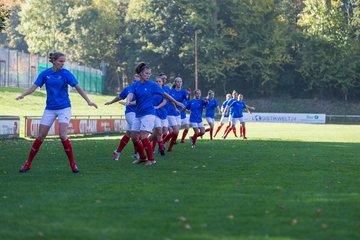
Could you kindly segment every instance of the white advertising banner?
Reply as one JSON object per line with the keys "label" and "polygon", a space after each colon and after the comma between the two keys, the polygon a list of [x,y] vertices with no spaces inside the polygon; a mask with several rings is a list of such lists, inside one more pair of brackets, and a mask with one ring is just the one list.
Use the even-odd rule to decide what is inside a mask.
{"label": "white advertising banner", "polygon": [[16,119],[12,120],[5,119],[7,120],[1,119],[0,120],[0,139],[1,137],[10,138],[15,138],[19,137],[20,120]]}
{"label": "white advertising banner", "polygon": [[258,113],[254,112],[250,114],[248,113],[244,113],[244,121],[247,122],[263,122],[284,123],[294,123],[315,124],[325,124],[326,122],[326,114],[322,114],[308,113],[304,114],[286,113]]}

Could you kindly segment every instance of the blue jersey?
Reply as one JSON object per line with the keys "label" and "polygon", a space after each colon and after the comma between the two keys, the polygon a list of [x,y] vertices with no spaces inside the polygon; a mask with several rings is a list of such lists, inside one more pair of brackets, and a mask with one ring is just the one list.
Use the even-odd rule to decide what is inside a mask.
{"label": "blue jersey", "polygon": [[[185,119],[186,117],[186,111],[184,110],[180,113],[181,115],[181,119]],[[185,106],[187,106],[188,100],[187,99],[182,102],[184,105]]]}
{"label": "blue jersey", "polygon": [[41,72],[34,83],[36,86],[42,87],[45,83],[47,96],[46,105],[45,109],[50,110],[56,110],[71,107],[68,91],[68,84],[72,87],[78,84],[78,82],[75,77],[71,72],[66,69],[62,69],[58,71],[54,71],[50,68]]}
{"label": "blue jersey", "polygon": [[198,123],[202,122],[202,117],[203,109],[206,104],[206,102],[202,99],[196,100],[198,99],[193,99],[189,101],[186,108],[189,110],[190,110],[190,122],[193,122]]}
{"label": "blue jersey", "polygon": [[[169,94],[177,101],[182,103],[182,102],[188,98],[188,92],[186,90],[182,89],[181,88],[178,92],[176,89],[171,89]],[[178,116],[179,114],[175,109],[173,106],[167,109],[168,111],[168,115],[171,116]],[[177,106],[178,109],[181,110],[181,107]]]}
{"label": "blue jersey", "polygon": [[[222,105],[223,111],[225,111],[225,107],[226,108],[229,101],[230,100],[227,100],[223,102]],[[229,112],[227,113],[223,112],[225,113],[223,113],[224,117],[229,117]]]}
{"label": "blue jersey", "polygon": [[245,108],[246,108],[246,106],[245,102],[233,101],[230,106],[230,114],[232,118],[239,118],[243,117],[243,114],[242,109]]}
{"label": "blue jersey", "polygon": [[[123,89],[121,93],[118,94],[119,98],[123,100],[126,99],[126,98],[130,91],[131,87],[132,86],[127,86],[127,87]],[[134,112],[135,112],[136,108],[136,106],[128,105],[127,107],[126,105],[125,114],[127,113]],[[131,101],[135,101],[136,99],[134,95]]]}
{"label": "blue jersey", "polygon": [[[171,102],[169,101],[167,101],[167,102],[164,108],[165,108],[165,109],[167,113],[169,108],[173,108],[173,106]],[[170,90],[171,90],[169,86],[165,85],[164,85],[162,89],[163,89],[165,93],[170,94]]]}
{"label": "blue jersey", "polygon": [[[165,106],[167,105],[164,105],[164,106],[160,108],[155,110],[155,115],[161,119],[166,119],[167,115],[167,112]],[[162,103],[165,98],[161,95],[159,94],[155,94],[153,97],[153,102],[154,106],[157,106]]]}
{"label": "blue jersey", "polygon": [[237,99],[232,98],[227,102],[227,106],[229,106],[229,108],[230,108],[228,112],[228,116],[231,115],[232,111],[232,108],[230,106],[235,102],[237,102]]}
{"label": "blue jersey", "polygon": [[206,117],[214,118],[215,116],[215,112],[214,110],[218,107],[218,103],[216,99],[215,98],[211,100],[208,100],[208,102],[206,106],[205,118]]}
{"label": "blue jersey", "polygon": [[148,115],[155,115],[155,111],[153,101],[153,96],[156,94],[161,94],[161,96],[164,92],[157,84],[151,81],[147,81],[142,83],[141,81],[137,81],[131,85],[130,92],[133,93],[136,99],[136,111],[135,109],[136,117],[139,118]]}

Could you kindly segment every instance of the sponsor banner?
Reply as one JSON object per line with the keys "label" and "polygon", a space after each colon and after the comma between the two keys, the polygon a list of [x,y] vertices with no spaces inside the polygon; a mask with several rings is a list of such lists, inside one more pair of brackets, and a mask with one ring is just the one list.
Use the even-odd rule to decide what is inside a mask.
{"label": "sponsor banner", "polygon": [[[125,119],[71,119],[68,128],[68,135],[85,134],[112,133],[126,131],[126,127],[127,125]],[[25,132],[26,137],[33,137],[37,136],[39,129],[40,123],[40,119],[35,119],[27,118],[26,121],[26,134]],[[48,136],[59,135],[59,124],[57,118],[54,123],[51,127],[49,131]]]}
{"label": "sponsor banner", "polygon": [[8,119],[5,120],[0,118],[0,138],[18,138],[19,136],[20,122],[19,118],[14,120]]}
{"label": "sponsor banner", "polygon": [[257,113],[255,112],[250,114],[248,113],[244,113],[244,121],[247,122],[264,122],[285,123],[294,123],[315,124],[325,124],[326,122],[326,114],[315,114],[311,113],[305,114],[280,113]]}

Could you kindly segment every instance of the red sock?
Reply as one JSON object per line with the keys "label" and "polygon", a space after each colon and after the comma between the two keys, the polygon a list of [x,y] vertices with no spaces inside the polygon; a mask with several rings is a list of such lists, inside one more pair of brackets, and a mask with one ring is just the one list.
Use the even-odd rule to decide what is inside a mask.
{"label": "red sock", "polygon": [[64,149],[65,152],[69,160],[70,165],[72,169],[76,166],[74,159],[73,151],[71,143],[69,139],[64,140],[66,141],[62,141],[62,142]]}
{"label": "red sock", "polygon": [[163,151],[165,150],[165,146],[162,140],[160,141],[158,141],[159,149]]}
{"label": "red sock", "polygon": [[157,138],[154,138],[152,142],[152,151],[154,151],[157,143],[158,142]]}
{"label": "red sock", "polygon": [[136,150],[139,154],[140,155],[140,159],[144,160],[145,158],[146,160],[146,157],[143,146],[142,141],[139,139],[138,139],[134,142],[134,146]]}
{"label": "red sock", "polygon": [[164,133],[163,135],[162,133],[162,139],[163,139],[168,135]]}
{"label": "red sock", "polygon": [[210,140],[213,140],[213,128],[210,128]]}
{"label": "red sock", "polygon": [[209,132],[211,129],[212,128],[209,128],[205,129],[205,132]]}
{"label": "red sock", "polygon": [[152,152],[153,151],[152,148],[150,141],[148,138],[143,139],[141,140],[142,144],[145,148],[146,153],[149,161],[154,161],[154,158]]}
{"label": "red sock", "polygon": [[41,140],[36,139],[35,140],[32,145],[28,158],[28,159],[25,164],[24,167],[26,168],[30,168],[32,162],[34,158],[39,150],[41,145],[43,142],[39,141]]}
{"label": "red sock", "polygon": [[237,137],[236,128],[237,127],[233,127],[232,130],[235,136],[236,137]]}
{"label": "red sock", "polygon": [[247,128],[243,127],[243,138],[246,138],[246,129]]}
{"label": "red sock", "polygon": [[224,139],[226,139],[226,137],[227,137],[229,133],[233,128],[229,127],[224,134]]}
{"label": "red sock", "polygon": [[185,141],[186,136],[189,130],[190,129],[185,129],[183,132],[181,140],[181,143],[184,143]]}
{"label": "red sock", "polygon": [[214,135],[215,138],[218,132],[219,132],[222,127],[222,125],[219,125],[216,130],[215,134]]}
{"label": "red sock", "polygon": [[170,132],[165,136],[167,137],[163,138],[163,142],[165,143],[169,141],[173,136],[174,132]]}
{"label": "red sock", "polygon": [[168,150],[170,152],[171,152],[174,145],[177,139],[178,135],[179,134],[175,134],[173,131],[173,137],[171,139],[170,144]]}
{"label": "red sock", "polygon": [[121,139],[119,145],[117,149],[117,152],[121,152],[125,146],[126,146],[130,139],[130,137],[126,135],[124,135]]}
{"label": "red sock", "polygon": [[228,125],[225,130],[223,134],[224,137],[230,127],[230,125]]}

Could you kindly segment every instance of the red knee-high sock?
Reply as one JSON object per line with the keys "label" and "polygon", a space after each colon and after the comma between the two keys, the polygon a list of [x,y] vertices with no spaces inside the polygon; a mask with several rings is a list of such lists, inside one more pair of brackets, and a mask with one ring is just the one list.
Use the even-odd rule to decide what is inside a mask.
{"label": "red knee-high sock", "polygon": [[62,142],[64,149],[65,152],[69,160],[69,161],[71,168],[74,168],[76,165],[74,159],[73,151],[71,143],[69,139],[64,140],[66,141],[62,141]]}
{"label": "red knee-high sock", "polygon": [[154,161],[154,158],[152,152],[153,151],[152,148],[150,141],[148,138],[143,139],[141,140],[142,144],[145,148],[147,156],[149,161]]}
{"label": "red knee-high sock", "polygon": [[243,138],[246,138],[246,129],[247,128],[243,127]]}
{"label": "red knee-high sock", "polygon": [[163,139],[168,135],[164,133],[163,135],[162,133],[162,139]]}
{"label": "red knee-high sock", "polygon": [[39,141],[41,140],[36,139],[35,140],[32,145],[28,158],[28,159],[25,164],[24,167],[26,168],[30,168],[32,162],[34,158],[39,150],[41,145],[43,142]]}
{"label": "red knee-high sock", "polygon": [[157,138],[154,138],[152,142],[152,151],[154,151],[158,141]]}
{"label": "red knee-high sock", "polygon": [[174,133],[175,132],[170,132],[165,136],[167,137],[163,138],[163,142],[166,143],[167,142],[173,137]]}
{"label": "red knee-high sock", "polygon": [[162,140],[160,141],[158,141],[159,149],[163,151],[165,150],[165,146]]}
{"label": "red knee-high sock", "polygon": [[[136,139],[134,142],[134,146],[136,151],[139,153],[140,159],[144,160],[145,158],[146,160],[146,157],[143,146],[142,141],[140,139]],[[151,146],[150,147],[151,149]]]}
{"label": "red knee-high sock", "polygon": [[231,131],[233,128],[231,127],[229,127],[224,134],[224,139],[226,139],[228,135]]}
{"label": "red knee-high sock", "polygon": [[130,137],[126,135],[124,135],[121,139],[119,145],[117,149],[117,152],[121,152],[125,146],[126,146],[130,139]]}
{"label": "red knee-high sock", "polygon": [[236,128],[237,127],[233,127],[232,130],[235,136],[236,137],[237,137]]}
{"label": "red knee-high sock", "polygon": [[193,138],[193,143],[195,146],[198,137],[200,137],[204,135],[204,133],[203,135],[200,131],[199,133],[193,135],[192,140]]}
{"label": "red knee-high sock", "polygon": [[240,137],[244,136],[243,135],[243,127],[244,126],[240,125]]}
{"label": "red knee-high sock", "polygon": [[168,150],[169,151],[171,152],[173,147],[176,142],[178,135],[178,134],[173,133],[173,137],[171,138],[170,143]]}
{"label": "red knee-high sock", "polygon": [[183,132],[181,140],[181,143],[184,143],[185,141],[186,136],[189,130],[190,129],[185,129]]}
{"label": "red knee-high sock", "polygon": [[214,136],[215,138],[216,136],[222,127],[222,125],[219,125],[216,130]]}
{"label": "red knee-high sock", "polygon": [[230,127],[230,125],[227,125],[225,130],[223,134],[223,138],[224,137]]}

